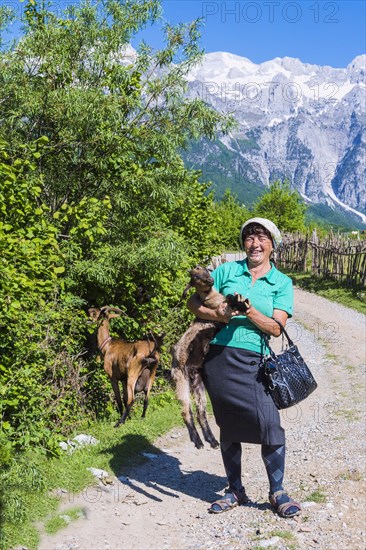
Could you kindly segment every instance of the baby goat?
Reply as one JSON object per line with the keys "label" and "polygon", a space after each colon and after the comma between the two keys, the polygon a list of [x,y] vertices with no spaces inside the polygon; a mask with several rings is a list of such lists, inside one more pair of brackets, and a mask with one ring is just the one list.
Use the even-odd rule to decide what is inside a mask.
{"label": "baby goat", "polygon": [[[191,403],[191,393],[193,394],[196,408],[197,418],[202,430],[204,438],[214,449],[220,445],[215,438],[209,426],[206,411],[206,398],[205,389],[202,377],[202,368],[205,356],[209,348],[209,343],[217,332],[223,327],[224,323],[209,321],[196,318],[171,351],[172,355],[172,366],[171,375],[176,387],[176,395],[182,406],[182,417],[187,427],[191,440],[197,448],[203,448],[203,443],[195,426]],[[239,301],[242,297],[238,295],[230,295],[225,297],[213,288],[214,281],[206,267],[197,266],[189,272],[191,278],[183,293],[182,298],[185,298],[190,288],[194,287],[202,302],[207,307],[214,310],[224,303],[233,310],[245,311],[248,302]]]}
{"label": "baby goat", "polygon": [[[109,330],[109,320],[118,316],[123,312],[117,308],[105,306],[101,308],[90,308],[88,312],[90,319],[98,323],[97,338],[98,348],[104,358],[104,369],[110,379],[121,417],[116,424],[115,428],[124,423],[129,414],[134,401],[135,392],[143,391],[145,395],[142,417],[145,417],[150,391],[155,378],[156,372],[158,366],[160,347],[162,343],[162,336],[157,336],[150,339],[128,342],[121,339],[111,338]],[[123,401],[125,408],[124,413],[119,386],[121,380],[123,391]]]}

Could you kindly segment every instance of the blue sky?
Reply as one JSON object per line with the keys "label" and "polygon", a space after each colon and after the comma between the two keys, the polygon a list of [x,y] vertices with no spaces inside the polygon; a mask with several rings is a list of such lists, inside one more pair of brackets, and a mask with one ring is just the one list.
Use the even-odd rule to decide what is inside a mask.
{"label": "blue sky", "polygon": [[[228,1],[206,0],[162,0],[165,20],[171,23],[188,22],[200,17],[204,18],[201,43],[206,52],[224,51],[247,57],[256,64],[278,57],[297,57],[303,62],[336,67],[346,67],[356,56],[366,52],[366,4],[365,0],[232,0]],[[162,46],[160,27],[147,27],[137,38],[143,38],[151,45],[158,48]],[[21,13],[25,5],[18,0],[0,0],[0,5],[14,8],[17,13]],[[79,4],[78,0],[48,0],[60,10],[68,5]],[[133,40],[133,45],[137,45],[137,40]]]}
{"label": "blue sky", "polygon": [[[356,56],[366,52],[365,9],[366,2],[362,0],[345,0],[329,1],[299,0],[295,1],[279,0],[206,1],[196,0],[164,0],[162,3],[166,20],[172,23],[187,22],[199,17],[204,17],[205,22],[202,34],[202,44],[206,52],[225,51],[246,57],[257,64],[278,57],[297,57],[303,62],[336,67],[346,67]],[[158,31],[150,28],[144,31],[142,35],[150,45],[160,47],[161,43]]]}

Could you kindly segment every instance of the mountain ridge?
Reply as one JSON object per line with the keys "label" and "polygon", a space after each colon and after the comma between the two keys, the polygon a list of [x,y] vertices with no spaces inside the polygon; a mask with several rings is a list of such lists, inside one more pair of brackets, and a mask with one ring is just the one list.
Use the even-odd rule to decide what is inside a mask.
{"label": "mountain ridge", "polygon": [[[239,127],[228,136],[219,138],[222,146],[235,155],[235,162],[231,155],[230,166],[221,165],[220,170],[223,176],[229,172],[249,184],[267,186],[275,179],[287,179],[309,203],[322,203],[334,208],[341,208],[349,214],[366,224],[365,184],[366,130],[365,122],[366,106],[366,54],[356,56],[345,69],[302,63],[299,59],[286,57],[255,64],[250,59],[226,52],[207,53],[199,65],[193,68],[187,77],[189,98],[199,97],[219,111],[233,114]],[[215,149],[206,145],[200,157],[195,150],[195,166],[204,166],[208,158],[208,151]],[[185,158],[190,162],[189,153]]]}

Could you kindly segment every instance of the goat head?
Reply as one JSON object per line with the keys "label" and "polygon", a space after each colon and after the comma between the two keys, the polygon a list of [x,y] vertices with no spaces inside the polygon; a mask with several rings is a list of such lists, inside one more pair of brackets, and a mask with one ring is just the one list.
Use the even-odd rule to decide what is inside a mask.
{"label": "goat head", "polygon": [[100,308],[94,307],[88,309],[88,314],[91,320],[96,321],[97,321],[101,318],[111,319],[120,316],[124,312],[118,308],[108,306],[104,306]]}
{"label": "goat head", "polygon": [[210,274],[209,270],[205,267],[198,265],[187,272],[190,276],[190,280],[188,284],[185,288],[182,295],[181,299],[185,299],[190,288],[196,288],[209,289],[213,286],[214,280]]}

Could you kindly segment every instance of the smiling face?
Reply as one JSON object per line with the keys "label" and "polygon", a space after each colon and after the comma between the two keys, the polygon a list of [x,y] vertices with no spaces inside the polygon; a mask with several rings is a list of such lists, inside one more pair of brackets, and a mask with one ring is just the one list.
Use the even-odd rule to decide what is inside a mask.
{"label": "smiling face", "polygon": [[269,263],[269,259],[273,249],[273,244],[271,234],[262,226],[258,224],[250,224],[243,230],[243,237],[244,249],[247,255],[248,263],[250,267],[256,267],[262,265],[266,265]]}

